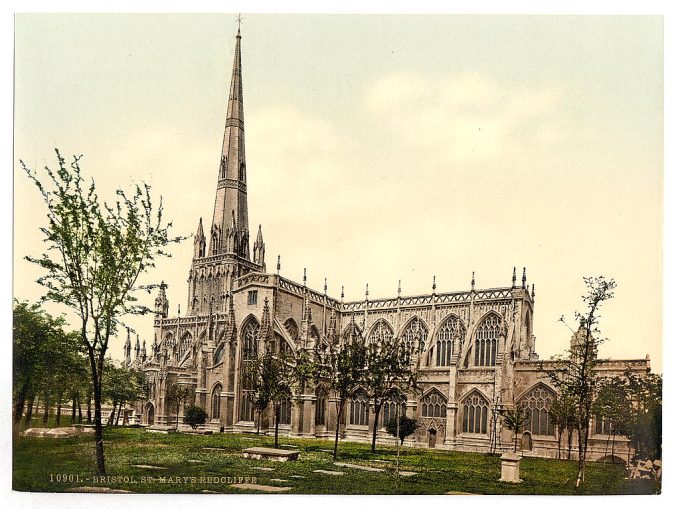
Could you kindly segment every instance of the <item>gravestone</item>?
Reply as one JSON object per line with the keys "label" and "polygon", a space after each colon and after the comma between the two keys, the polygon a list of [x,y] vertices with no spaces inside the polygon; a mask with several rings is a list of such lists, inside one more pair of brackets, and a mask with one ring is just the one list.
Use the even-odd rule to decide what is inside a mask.
{"label": "gravestone", "polygon": [[299,451],[291,451],[261,447],[253,447],[242,450],[243,458],[262,460],[266,460],[282,462],[294,461],[298,459]]}
{"label": "gravestone", "polygon": [[503,453],[501,457],[501,478],[498,480],[502,482],[518,483],[522,482],[520,478],[520,457],[513,452]]}

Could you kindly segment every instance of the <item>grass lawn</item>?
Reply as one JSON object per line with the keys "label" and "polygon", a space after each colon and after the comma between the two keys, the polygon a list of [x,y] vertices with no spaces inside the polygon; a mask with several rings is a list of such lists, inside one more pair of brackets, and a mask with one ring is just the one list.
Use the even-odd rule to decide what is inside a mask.
{"label": "grass lawn", "polygon": [[[128,482],[92,482],[95,469],[94,440],[91,435],[64,439],[15,437],[13,455],[13,490],[59,492],[75,487],[102,486],[142,493],[200,493],[204,491],[223,493],[246,493],[250,491],[235,488],[229,483],[200,483],[200,477],[257,477],[257,484],[273,486],[291,486],[289,493],[306,494],[443,494],[452,491],[486,494],[573,494],[577,462],[527,458],[521,461],[522,484],[500,483],[500,460],[498,456],[426,449],[402,449],[401,469],[418,474],[397,480],[394,471],[396,448],[382,446],[375,455],[370,452],[370,443],[341,442],[337,461],[386,469],[382,472],[371,472],[336,466],[332,457],[333,441],[281,438],[281,444],[296,446],[300,452],[299,461],[284,463],[243,459],[240,454],[243,448],[257,446],[273,446],[273,437],[231,434],[201,436],[147,433],[142,428],[120,428],[105,430],[106,467],[108,476],[128,476]],[[590,464],[587,468],[585,494],[650,494],[659,490],[655,483],[647,481],[626,481],[623,466]],[[57,474],[78,475],[81,482],[57,482]],[[314,472],[314,470],[342,471],[345,475],[333,476]],[[171,478],[181,477],[180,482],[160,482],[160,477]],[[134,465],[158,467],[163,469],[149,469]],[[273,468],[269,472],[255,467]],[[223,448],[216,451],[204,448]]]}

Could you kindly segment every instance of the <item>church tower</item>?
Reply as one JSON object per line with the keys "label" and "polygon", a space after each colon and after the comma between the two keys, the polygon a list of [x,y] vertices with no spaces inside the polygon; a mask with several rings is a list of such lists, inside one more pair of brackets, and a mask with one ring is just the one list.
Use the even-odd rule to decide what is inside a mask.
{"label": "church tower", "polygon": [[211,311],[227,311],[227,295],[231,292],[233,280],[251,272],[265,272],[264,246],[261,230],[253,247],[252,261],[249,237],[244,122],[240,27],[237,33],[221,155],[219,164],[212,222],[204,225],[200,218],[194,241],[193,258],[188,280],[187,316],[206,315]]}

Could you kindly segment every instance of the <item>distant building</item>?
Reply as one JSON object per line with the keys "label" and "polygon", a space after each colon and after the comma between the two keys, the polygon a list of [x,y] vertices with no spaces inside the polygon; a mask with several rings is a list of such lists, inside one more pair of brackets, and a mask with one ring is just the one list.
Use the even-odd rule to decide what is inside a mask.
{"label": "distant building", "polygon": [[[147,357],[146,344],[136,344],[133,362],[129,338],[125,348],[127,362],[143,368],[149,380],[148,399],[137,407],[143,424],[164,425],[175,419],[164,398],[169,383],[185,384],[195,391],[195,403],[207,410],[209,429],[249,433],[254,429],[254,410],[249,391],[240,384],[242,364],[269,346],[276,350],[329,349],[355,331],[371,341],[384,336],[419,346],[416,361],[423,375],[423,393],[409,396],[405,412],[423,423],[411,443],[416,446],[486,452],[495,438],[498,451],[512,449],[512,435],[498,421],[494,438],[493,416],[500,410],[523,404],[532,411],[521,442],[524,453],[555,458],[557,446],[556,433],[547,411],[556,393],[540,369],[533,332],[534,288],[527,285],[525,270],[518,278],[513,269],[510,286],[486,289],[476,288],[473,273],[469,290],[439,292],[434,281],[431,294],[415,296],[398,295],[385,299],[370,299],[367,287],[365,300],[348,302],[307,287],[305,273],[302,284],[280,277],[278,265],[275,272],[267,272],[262,228],[258,231],[251,250],[248,216],[241,55],[241,35],[238,31],[222,151],[219,162],[213,219],[205,228],[200,218],[194,241],[194,254],[188,277],[188,298],[185,316],[171,318],[164,283],[155,301],[154,339]],[[337,419],[334,398],[321,383],[283,405],[281,433],[304,437],[332,437]],[[387,404],[377,417],[366,394],[358,387],[341,422],[342,437],[357,440],[370,440],[373,419],[380,419],[380,439],[388,438],[383,426],[395,414],[397,401]],[[620,374],[627,370],[646,372],[649,360],[601,361],[597,371],[605,375]],[[609,431],[608,422],[594,418],[590,459],[604,457]],[[627,439],[616,437],[615,455],[627,459]],[[271,412],[264,412],[262,429],[272,426]]]}

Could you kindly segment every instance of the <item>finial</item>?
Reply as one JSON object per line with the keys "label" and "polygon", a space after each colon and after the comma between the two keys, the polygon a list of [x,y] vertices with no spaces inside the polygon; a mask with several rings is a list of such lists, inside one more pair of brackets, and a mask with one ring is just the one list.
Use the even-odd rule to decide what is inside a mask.
{"label": "finial", "polygon": [[181,314],[180,306],[178,303],[178,316],[182,315]]}
{"label": "finial", "polygon": [[369,286],[367,282],[366,287],[365,294],[366,300],[368,300],[369,292]]}
{"label": "finial", "polygon": [[240,28],[241,24],[243,21],[243,19],[240,13],[239,13],[236,19],[238,26],[237,36],[240,36]]}
{"label": "finial", "polygon": [[526,287],[526,267],[523,268],[522,283],[522,288],[525,289]]}
{"label": "finial", "polygon": [[281,254],[277,255],[277,266],[276,264],[277,271],[277,275],[280,275],[280,271],[281,267],[280,261],[281,257],[280,255]]}
{"label": "finial", "polygon": [[344,301],[344,295],[345,297],[344,290],[344,285],[342,285],[341,288],[341,302]]}
{"label": "finial", "polygon": [[535,297],[535,286],[533,283],[531,286],[531,297],[533,301]]}
{"label": "finial", "polygon": [[307,285],[307,274],[306,267],[304,268],[303,277],[303,281],[305,288]]}
{"label": "finial", "polygon": [[435,293],[436,289],[436,275],[433,276],[432,290],[433,294]]}
{"label": "finial", "polygon": [[471,288],[474,292],[475,286],[475,273],[473,270],[472,275],[471,284]]}
{"label": "finial", "polygon": [[327,293],[327,279],[328,278],[324,277],[324,295],[328,294]]}
{"label": "finial", "polygon": [[399,280],[398,285],[398,295],[400,298],[402,289],[401,286],[401,280]]}
{"label": "finial", "polygon": [[516,267],[513,267],[512,284],[512,288],[515,288],[516,286]]}

